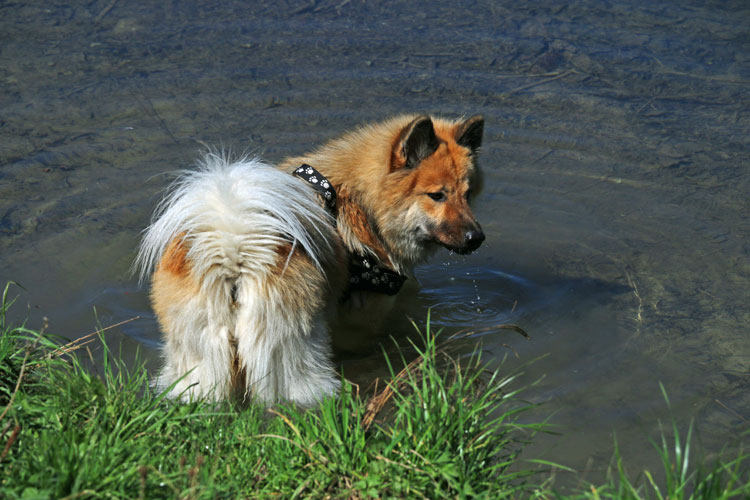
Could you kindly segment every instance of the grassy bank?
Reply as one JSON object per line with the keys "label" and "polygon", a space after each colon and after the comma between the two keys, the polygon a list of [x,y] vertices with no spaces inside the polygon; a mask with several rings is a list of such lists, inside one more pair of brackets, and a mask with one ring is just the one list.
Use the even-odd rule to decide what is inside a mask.
{"label": "grassy bank", "polygon": [[[544,425],[520,423],[519,417],[529,406],[518,400],[513,377],[485,369],[479,354],[456,361],[447,356],[446,346],[427,328],[415,359],[407,364],[404,359],[392,360],[391,380],[373,394],[362,396],[357,388],[345,382],[340,397],[328,399],[309,412],[283,405],[268,410],[250,404],[244,407],[173,403],[150,390],[144,365],[126,366],[105,348],[96,372],[85,369],[74,355],[66,355],[42,333],[5,324],[5,312],[9,306],[6,287],[0,318],[0,498],[457,498],[558,497],[548,473],[539,472],[539,462],[523,462],[518,456],[524,446]],[[689,438],[663,443],[664,463],[668,473],[667,486],[657,486],[648,472],[631,481],[617,460],[606,484],[582,486],[568,496],[587,498],[669,498],[750,496],[748,456],[707,467],[691,468],[689,460]]]}

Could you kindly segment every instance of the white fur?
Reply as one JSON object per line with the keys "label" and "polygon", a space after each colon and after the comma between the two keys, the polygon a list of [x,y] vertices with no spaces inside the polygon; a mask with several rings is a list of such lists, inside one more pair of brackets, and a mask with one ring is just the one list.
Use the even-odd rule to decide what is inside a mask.
{"label": "white fur", "polygon": [[[262,402],[289,400],[309,405],[337,390],[339,382],[331,364],[327,329],[322,310],[310,314],[289,309],[281,292],[268,284],[269,273],[277,268],[279,244],[291,243],[294,249],[303,249],[323,276],[325,264],[333,257],[333,242],[337,237],[331,217],[318,201],[314,192],[305,182],[256,159],[244,159],[234,162],[210,152],[204,158],[197,171],[183,172],[159,206],[152,223],[145,232],[136,261],[142,280],[155,268],[166,248],[179,235],[184,233],[192,275],[199,281],[198,293],[185,293],[185,299],[169,305],[167,316],[173,331],[165,332],[164,365],[156,386],[163,390],[175,383],[172,393],[186,398],[197,397],[219,400],[229,396],[232,365],[236,355],[245,370],[247,392]],[[231,299],[234,286],[237,302]]]}

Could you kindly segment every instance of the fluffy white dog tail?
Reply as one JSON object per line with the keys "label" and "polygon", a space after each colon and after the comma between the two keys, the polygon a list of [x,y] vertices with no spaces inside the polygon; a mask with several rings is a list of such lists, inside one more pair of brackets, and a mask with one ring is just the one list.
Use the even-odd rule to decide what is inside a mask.
{"label": "fluffy white dog tail", "polygon": [[[184,171],[168,190],[168,194],[157,207],[152,223],[146,230],[140,245],[135,263],[141,282],[145,281],[161,258],[168,245],[179,235],[190,241],[189,256],[197,276],[206,276],[214,269],[221,273],[237,274],[239,265],[250,265],[262,272],[275,262],[275,250],[280,243],[288,242],[300,247],[311,257],[320,270],[332,254],[331,241],[337,237],[333,225],[333,218],[318,202],[311,188],[299,180],[255,158],[231,162],[223,155],[207,153],[194,171]],[[255,269],[244,269],[245,274]]]}

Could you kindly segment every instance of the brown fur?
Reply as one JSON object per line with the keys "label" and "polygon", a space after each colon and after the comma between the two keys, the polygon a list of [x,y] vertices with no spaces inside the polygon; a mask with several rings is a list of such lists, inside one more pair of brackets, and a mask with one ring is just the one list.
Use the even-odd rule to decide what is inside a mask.
{"label": "brown fur", "polygon": [[188,249],[183,233],[177,236],[165,250],[152,279],[151,298],[153,308],[161,328],[165,332],[174,331],[173,320],[175,305],[183,305],[192,297],[198,293],[199,285],[192,275],[189,261],[186,257]]}

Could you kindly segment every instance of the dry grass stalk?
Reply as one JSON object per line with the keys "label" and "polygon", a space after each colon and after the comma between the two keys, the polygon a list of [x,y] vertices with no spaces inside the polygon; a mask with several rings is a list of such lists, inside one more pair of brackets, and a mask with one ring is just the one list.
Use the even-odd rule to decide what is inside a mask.
{"label": "dry grass stalk", "polygon": [[48,354],[47,358],[52,359],[59,356],[73,352],[94,341],[98,335],[106,331],[123,325],[142,318],[139,315],[131,318],[95,331],[89,334],[74,340],[56,349]]}

